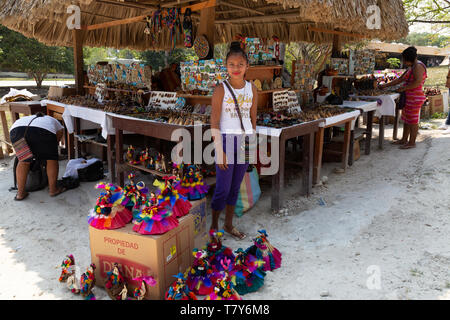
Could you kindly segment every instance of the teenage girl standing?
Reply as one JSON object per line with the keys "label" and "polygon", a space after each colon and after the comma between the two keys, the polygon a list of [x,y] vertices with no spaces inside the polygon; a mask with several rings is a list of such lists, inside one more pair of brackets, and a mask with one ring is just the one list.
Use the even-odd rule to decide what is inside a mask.
{"label": "teenage girl standing", "polygon": [[[216,166],[216,187],[211,204],[212,210],[212,220],[211,229],[219,229],[218,222],[221,213],[225,208],[226,214],[223,229],[237,239],[242,240],[247,236],[233,226],[233,219],[235,207],[239,193],[241,183],[249,164],[242,161],[238,155],[243,137],[243,128],[246,135],[251,135],[254,139],[256,130],[257,104],[257,88],[252,84],[244,79],[249,66],[248,58],[238,42],[233,42],[226,58],[226,65],[229,79],[227,84],[223,83],[215,88],[212,98],[211,129],[215,146]],[[236,99],[239,109],[238,113],[233,95]]]}

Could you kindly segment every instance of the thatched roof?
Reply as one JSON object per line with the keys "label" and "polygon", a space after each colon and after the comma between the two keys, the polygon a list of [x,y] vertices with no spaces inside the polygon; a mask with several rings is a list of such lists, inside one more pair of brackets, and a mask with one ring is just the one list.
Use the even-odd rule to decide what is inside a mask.
{"label": "thatched roof", "polygon": [[[283,42],[304,41],[320,43],[330,42],[334,39],[332,34],[307,30],[312,27],[360,34],[370,39],[391,40],[401,38],[408,34],[408,27],[405,17],[402,0],[231,0],[221,1],[217,0],[215,31],[216,29],[215,43],[231,42],[237,34],[251,37],[270,38],[276,34]],[[71,3],[81,7],[81,25],[91,25],[144,15],[156,9],[155,4],[160,3],[161,6],[174,5],[181,1],[180,5],[187,5],[187,0],[133,0],[63,0],[2,0],[0,4],[0,23],[29,37],[33,37],[48,45],[73,46],[72,36],[73,32],[66,27],[66,21],[68,17],[67,8]],[[159,34],[157,45],[153,45],[149,36],[144,33],[145,21],[133,23],[84,32],[84,45],[96,47],[128,48],[141,50],[156,49],[164,49],[172,47],[168,29]],[[369,30],[366,25],[368,17],[367,8],[376,3],[381,10],[381,29]],[[343,36],[342,40],[347,43],[358,38]],[[198,15],[194,17],[194,34],[199,22]],[[177,41],[177,46],[183,45],[181,36]],[[242,6],[253,10],[243,10],[235,6]],[[190,3],[198,3],[199,0]]]}

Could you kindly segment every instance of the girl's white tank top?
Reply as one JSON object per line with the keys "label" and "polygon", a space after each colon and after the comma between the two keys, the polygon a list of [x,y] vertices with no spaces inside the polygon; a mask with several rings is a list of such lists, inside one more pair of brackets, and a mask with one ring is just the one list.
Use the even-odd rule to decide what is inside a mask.
{"label": "girl's white tank top", "polygon": [[[222,104],[222,109],[220,121],[220,129],[222,134],[242,134],[242,131],[239,117],[235,105],[233,97],[225,83],[223,83],[224,91],[224,96]],[[241,89],[235,89],[229,85],[233,91],[238,103],[242,119],[246,134],[251,134],[253,130],[251,121],[250,112],[253,101],[253,95],[252,84],[247,80],[245,86]]]}

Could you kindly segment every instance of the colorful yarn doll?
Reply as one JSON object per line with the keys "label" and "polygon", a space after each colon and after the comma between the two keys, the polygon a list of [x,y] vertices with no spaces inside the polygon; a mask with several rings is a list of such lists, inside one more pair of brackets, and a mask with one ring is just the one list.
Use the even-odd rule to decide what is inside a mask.
{"label": "colorful yarn doll", "polygon": [[136,165],[140,163],[136,158],[135,152],[135,148],[131,145],[130,145],[127,150],[126,158],[128,163],[134,165]]}
{"label": "colorful yarn doll", "polygon": [[88,215],[88,223],[93,227],[99,229],[115,229],[123,227],[132,220],[132,212],[122,205],[123,193],[121,188],[112,184],[98,183],[96,186],[97,189],[103,189],[106,191],[101,193],[92,212]]}
{"label": "colorful yarn doll", "polygon": [[176,274],[178,275],[172,276],[177,279],[169,288],[166,292],[165,296],[165,300],[198,300],[195,294],[190,290],[186,284],[186,277],[181,273]]}
{"label": "colorful yarn doll", "polygon": [[244,295],[248,293],[257,291],[260,287],[264,285],[264,278],[266,274],[263,270],[264,261],[261,259],[259,259],[252,255],[247,253],[241,248],[235,251],[236,255],[234,269],[233,269],[236,280],[236,284],[235,289],[240,295]]}
{"label": "colorful yarn doll", "polygon": [[133,230],[141,234],[150,235],[163,234],[174,228],[178,226],[178,221],[171,211],[168,210],[164,207],[159,205],[151,206],[148,204],[143,207],[139,213],[134,215],[133,224]]}
{"label": "colorful yarn doll", "polygon": [[231,249],[227,247],[222,245],[221,239],[224,234],[224,230],[217,230],[211,229],[209,232],[210,237],[210,241],[207,245],[207,250],[210,264],[214,271],[217,272],[224,271],[221,261],[225,259],[230,259],[234,265],[235,257]]}
{"label": "colorful yarn doll", "polygon": [[161,192],[158,196],[158,205],[168,205],[173,213],[175,217],[179,218],[189,213],[190,208],[191,210],[192,204],[188,200],[181,188],[180,181],[174,176],[166,176],[162,178],[166,181],[164,184],[155,179],[153,186],[160,188]]}
{"label": "colorful yarn doll", "polygon": [[68,277],[72,274],[74,273],[75,266],[75,262],[74,258],[72,254],[68,255],[67,255],[63,261],[62,260],[61,267],[62,268],[61,273],[59,279],[60,282],[66,282]]}
{"label": "colorful yarn doll", "polygon": [[147,167],[149,159],[148,147],[147,149],[146,147],[145,151],[142,151],[139,159],[140,163],[145,167]]}
{"label": "colorful yarn doll", "polygon": [[205,298],[205,300],[242,300],[239,294],[234,287],[235,286],[233,278],[230,274],[232,262],[230,259],[224,259],[220,261],[224,271],[223,272],[224,276],[222,278],[218,278],[215,283],[214,291]]}
{"label": "colorful yarn doll", "polygon": [[281,265],[282,256],[279,250],[272,246],[267,238],[268,236],[265,230],[257,230],[260,234],[253,240],[254,244],[246,250],[246,252],[258,258],[262,258],[264,262],[263,271],[272,271],[282,266]]}
{"label": "colorful yarn doll", "polygon": [[211,268],[207,252],[203,250],[194,249],[193,254],[195,258],[193,265],[189,271],[187,277],[187,287],[197,295],[206,295],[212,293],[214,288],[213,285],[216,279],[215,275],[212,268]]}
{"label": "colorful yarn doll", "polygon": [[181,187],[185,189],[187,192],[188,199],[191,201],[200,200],[206,196],[209,188],[210,187],[203,182],[203,177],[197,169],[196,171],[196,167],[192,165],[187,167],[187,171],[184,175],[181,183]]}
{"label": "colorful yarn doll", "polygon": [[120,271],[118,264],[114,263],[112,271],[108,272],[105,282],[105,288],[109,296],[113,300],[126,300],[127,296],[128,288],[127,290],[126,282]]}
{"label": "colorful yarn doll", "polygon": [[66,282],[68,288],[71,292],[75,294],[79,294],[80,293],[80,289],[78,280],[76,276],[75,270],[73,270],[69,275]]}
{"label": "colorful yarn doll", "polygon": [[96,282],[95,275],[94,271],[96,268],[95,264],[92,263],[87,269],[87,271],[81,275],[80,283],[81,295],[85,300],[96,300],[96,299],[92,291],[94,287]]}
{"label": "colorful yarn doll", "polygon": [[139,212],[144,204],[146,204],[148,195],[148,188],[146,188],[145,183],[141,181],[136,184],[134,183],[134,179],[135,175],[131,173],[128,178],[131,182],[124,187],[123,197],[121,203],[123,205],[135,215]]}
{"label": "colorful yarn doll", "polygon": [[151,276],[141,276],[143,277],[134,278],[133,281],[140,281],[140,287],[134,289],[133,294],[134,299],[137,300],[143,300],[147,291],[146,288],[146,284],[150,286],[155,286],[156,284],[156,280]]}

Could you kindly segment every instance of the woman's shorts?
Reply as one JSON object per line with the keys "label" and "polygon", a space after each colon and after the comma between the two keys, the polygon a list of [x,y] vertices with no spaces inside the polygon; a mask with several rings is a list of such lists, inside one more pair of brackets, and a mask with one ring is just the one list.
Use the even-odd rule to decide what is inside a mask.
{"label": "woman's shorts", "polygon": [[[56,134],[53,133],[45,129],[37,127],[33,127],[29,126],[27,131],[26,140],[33,154],[37,159],[42,160],[58,160],[58,144]],[[10,131],[10,138],[12,143],[16,142],[24,136],[25,131],[27,127],[25,126],[21,126],[15,128]]]}

